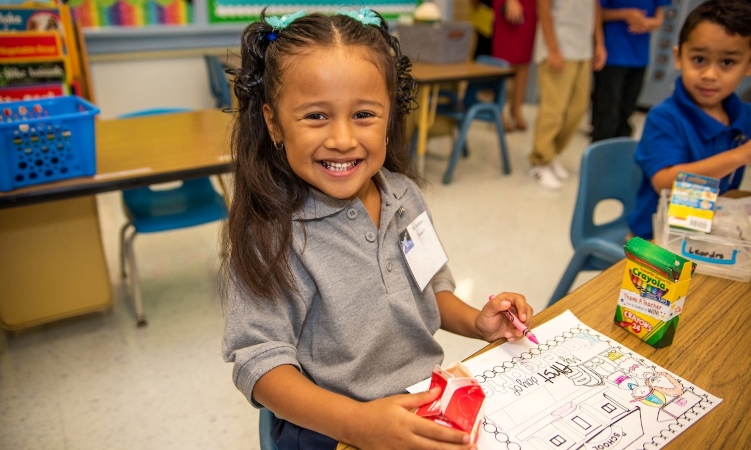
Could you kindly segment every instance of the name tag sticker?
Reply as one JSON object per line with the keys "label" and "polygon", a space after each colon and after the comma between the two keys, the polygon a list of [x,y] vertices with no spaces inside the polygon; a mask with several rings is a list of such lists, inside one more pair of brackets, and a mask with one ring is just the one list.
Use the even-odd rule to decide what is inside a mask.
{"label": "name tag sticker", "polygon": [[440,242],[426,211],[424,211],[400,234],[400,246],[414,279],[422,292],[436,273],[448,262],[448,258]]}

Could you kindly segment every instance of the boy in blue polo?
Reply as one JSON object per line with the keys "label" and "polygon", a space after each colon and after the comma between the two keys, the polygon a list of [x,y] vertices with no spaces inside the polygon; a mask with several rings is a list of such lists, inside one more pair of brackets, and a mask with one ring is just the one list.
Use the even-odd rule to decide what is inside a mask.
{"label": "boy in blue polo", "polygon": [[733,92],[745,76],[751,75],[751,3],[737,0],[710,0],[700,5],[689,14],[679,34],[679,43],[674,49],[675,66],[682,74],[676,81],[673,95],[649,111],[641,140],[636,153],[636,161],[641,167],[645,176],[638,192],[636,208],[628,216],[629,225],[633,234],[649,240],[653,237],[652,216],[657,209],[658,193],[663,189],[670,189],[678,172],[682,171],[721,179],[720,192],[738,188],[744,173],[744,166],[751,164],[751,105],[743,103]]}

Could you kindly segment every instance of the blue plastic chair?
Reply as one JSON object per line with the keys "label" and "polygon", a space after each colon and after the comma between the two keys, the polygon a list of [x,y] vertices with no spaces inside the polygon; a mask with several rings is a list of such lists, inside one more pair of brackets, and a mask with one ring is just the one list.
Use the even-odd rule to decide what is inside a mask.
{"label": "blue plastic chair", "polygon": [[277,450],[277,448],[271,437],[271,432],[273,420],[273,413],[269,410],[263,407],[259,412],[259,428],[260,450]]}
{"label": "blue plastic chair", "polygon": [[[570,232],[571,243],[575,251],[547,306],[550,306],[566,295],[579,272],[587,270],[604,270],[625,257],[623,248],[629,229],[626,218],[630,211],[635,207],[637,191],[643,175],[634,158],[638,142],[631,138],[615,138],[596,142],[586,148],[582,157],[578,192]],[[615,220],[602,224],[595,224],[594,219],[595,208],[602,201],[610,199],[618,200],[623,206],[622,212]]]}
{"label": "blue plastic chair", "polygon": [[[185,180],[179,187],[162,190],[154,190],[147,186],[122,191],[123,205],[128,222],[122,227],[120,234],[120,251],[121,277],[127,278],[126,263],[130,270],[134,308],[138,326],[145,326],[146,322],[143,310],[137,267],[133,251],[133,243],[137,233],[151,233],[185,228],[225,219],[227,215],[227,208],[224,198],[213,187],[209,177]],[[120,118],[125,118],[190,111],[188,109],[168,108],[158,108],[139,111],[121,115]],[[132,228],[132,233],[128,236],[127,231]]]}
{"label": "blue plastic chair", "polygon": [[227,78],[224,66],[216,55],[211,55],[205,54],[204,59],[206,64],[211,93],[215,100],[215,106],[222,109],[232,107],[232,101],[229,82]]}
{"label": "blue plastic chair", "polygon": [[[466,147],[467,135],[471,124],[475,119],[494,123],[498,133],[503,174],[509,174],[511,169],[502,118],[502,114],[505,102],[505,90],[506,78],[499,79],[501,80],[469,82],[465,95],[461,102],[451,101],[447,104],[438,104],[436,111],[437,115],[448,117],[456,121],[459,132],[458,137],[454,143],[448,166],[444,174],[443,183],[450,184],[460,154],[469,155]],[[487,55],[480,55],[474,60],[479,63],[507,68],[509,64],[505,60]],[[479,94],[484,91],[494,92],[492,102],[484,102],[480,100]]]}

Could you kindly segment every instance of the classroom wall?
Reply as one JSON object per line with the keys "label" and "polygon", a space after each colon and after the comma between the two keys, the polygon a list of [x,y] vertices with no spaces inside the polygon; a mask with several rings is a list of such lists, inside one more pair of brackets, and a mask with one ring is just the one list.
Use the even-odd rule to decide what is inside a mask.
{"label": "classroom wall", "polygon": [[194,109],[214,108],[214,101],[210,91],[207,72],[203,57],[190,57],[93,62],[90,66],[96,101],[101,110],[99,118],[104,119],[113,118],[122,113],[148,108],[161,107],[184,107]]}

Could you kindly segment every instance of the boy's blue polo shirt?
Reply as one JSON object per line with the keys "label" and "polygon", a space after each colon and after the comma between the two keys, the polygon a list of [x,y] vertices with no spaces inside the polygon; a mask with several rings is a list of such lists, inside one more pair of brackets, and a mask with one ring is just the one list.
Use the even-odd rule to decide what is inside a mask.
{"label": "boy's blue polo shirt", "polygon": [[[642,136],[636,152],[636,161],[640,166],[645,176],[638,191],[635,210],[628,215],[629,227],[635,235],[648,239],[653,238],[652,225],[652,215],[657,211],[658,195],[652,187],[651,179],[660,170],[676,165],[702,160],[738,146],[751,136],[751,104],[743,103],[736,94],[732,94],[723,101],[723,106],[729,117],[730,125],[726,126],[708,115],[696,105],[682,84],[682,78],[678,77],[673,95],[650,110],[647,116]],[[744,166],[720,180],[720,192],[738,188],[743,177]]]}
{"label": "boy's blue polo shirt", "polygon": [[[650,42],[650,33],[633,34],[628,31],[628,24],[623,20],[604,22],[603,27],[604,37],[607,53],[607,66],[614,66],[644,68],[649,64]],[[600,0],[601,7],[607,9],[636,8],[646,11],[647,17],[654,17],[657,8],[672,4],[672,0]]]}

